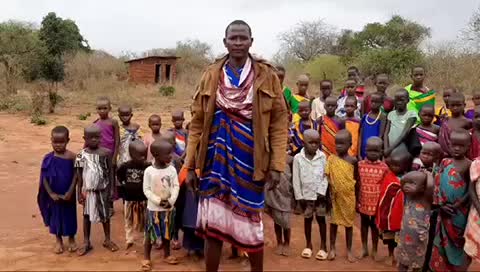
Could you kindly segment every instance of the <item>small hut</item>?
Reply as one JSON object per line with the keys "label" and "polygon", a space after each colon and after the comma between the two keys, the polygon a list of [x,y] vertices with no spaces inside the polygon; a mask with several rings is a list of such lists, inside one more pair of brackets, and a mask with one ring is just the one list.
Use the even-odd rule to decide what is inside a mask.
{"label": "small hut", "polygon": [[137,83],[150,84],[171,84],[175,81],[176,77],[176,70],[177,60],[180,57],[172,56],[149,56],[147,57],[139,58],[130,60],[125,62],[129,64],[129,81]]}

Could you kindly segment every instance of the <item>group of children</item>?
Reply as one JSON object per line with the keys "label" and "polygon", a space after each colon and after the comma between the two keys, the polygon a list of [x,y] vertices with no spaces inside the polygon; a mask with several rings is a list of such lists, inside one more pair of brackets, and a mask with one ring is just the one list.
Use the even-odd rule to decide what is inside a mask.
{"label": "group of children", "polygon": [[[398,261],[400,270],[429,268],[433,270],[461,270],[467,268],[472,257],[479,259],[480,236],[478,187],[476,182],[480,175],[480,160],[470,161],[480,156],[480,103],[480,94],[474,94],[475,109],[465,114],[465,97],[455,89],[448,89],[443,92],[444,107],[436,112],[434,105],[426,104],[417,112],[409,109],[409,92],[405,89],[398,89],[391,99],[386,93],[389,83],[388,75],[378,74],[375,80],[376,92],[367,95],[357,76],[350,76],[340,98],[332,96],[333,82],[325,79],[320,84],[321,96],[312,100],[308,95],[309,76],[301,76],[298,81],[298,94],[285,88],[285,100],[291,112],[291,125],[287,150],[287,167],[278,186],[265,189],[265,211],[272,216],[277,243],[276,254],[290,256],[290,216],[293,210],[303,215],[306,245],[300,255],[306,259],[313,256],[312,227],[314,219],[318,222],[321,241],[315,259],[332,260],[336,258],[336,239],[339,226],[345,227],[347,259],[353,263],[356,259],[352,249],[354,220],[359,212],[361,220],[362,257],[371,256],[376,259],[379,238],[388,246],[390,264]],[[185,182],[186,170],[182,166],[188,131],[183,128],[184,116],[182,111],[172,113],[173,128],[162,133],[160,115],[151,115],[147,122],[151,132],[142,136],[139,125],[132,122],[132,108],[124,105],[118,108],[119,123],[110,116],[111,106],[107,97],[97,101],[98,120],[84,130],[85,146],[77,155],[68,150],[69,132],[65,126],[54,127],[51,134],[52,152],[45,156],[41,168],[38,202],[45,224],[57,239],[55,253],[59,254],[66,250],[85,256],[92,248],[90,237],[91,223],[102,223],[105,235],[103,246],[112,252],[120,249],[110,238],[110,219],[113,214],[113,201],[121,197],[124,203],[125,241],[127,250],[133,246],[137,232],[143,232],[144,242],[143,271],[153,268],[150,258],[152,247],[163,248],[166,264],[177,264],[179,260],[170,254],[170,249],[180,249],[179,230],[183,231],[183,247],[196,258],[203,256],[204,241],[195,234],[197,218],[198,194]],[[76,198],[83,207],[84,244],[78,249],[74,237],[77,231]],[[282,82],[285,71],[281,66],[277,73]],[[369,252],[367,239],[371,231],[372,248]],[[327,247],[327,220],[329,224],[329,243]],[[68,247],[61,239],[69,236]],[[358,75],[358,69],[350,69],[353,75]],[[416,66],[413,71],[424,69]]]}
{"label": "group of children", "polygon": [[[111,106],[108,98],[102,97],[97,100],[97,112],[100,118],[83,130],[84,147],[77,155],[68,150],[69,130],[63,126],[56,126],[51,133],[51,140],[53,151],[44,157],[41,168],[38,202],[45,225],[49,227],[50,233],[56,236],[57,241],[54,252],[60,254],[67,250],[83,256],[93,249],[90,239],[91,223],[102,223],[105,236],[103,247],[113,252],[120,249],[110,238],[110,219],[114,212],[113,201],[121,197],[123,204],[126,249],[132,248],[138,233],[143,233],[144,253],[142,269],[149,270],[152,266],[150,259],[152,246],[164,250],[165,263],[177,265],[178,259],[170,254],[170,249],[180,249],[179,230],[183,230],[183,246],[197,257],[203,256],[203,240],[195,236],[196,217],[198,196],[183,183],[186,171],[182,167],[187,135],[187,131],[183,126],[185,121],[183,112],[177,111],[172,113],[173,128],[161,134],[161,118],[157,115],[150,116],[148,123],[151,133],[142,136],[139,124],[132,122],[132,108],[128,106],[119,106],[118,111],[119,123],[110,116]],[[84,243],[78,248],[74,239],[77,229],[76,198],[83,207],[83,221]],[[68,246],[65,248],[62,238],[69,236]]]}
{"label": "group of children", "polygon": [[[464,95],[452,87],[443,92],[444,110],[435,111],[434,103],[424,103],[417,112],[411,105],[411,97],[408,88],[422,90],[425,72],[423,67],[417,66],[412,69],[413,84],[395,91],[392,99],[385,93],[389,85],[388,75],[378,74],[375,79],[376,92],[366,95],[363,88],[359,88],[357,78],[351,77],[347,80],[341,97],[332,96],[332,80],[323,80],[320,84],[321,96],[312,100],[307,94],[309,82],[307,76],[301,76],[298,81],[299,91],[297,95],[285,94],[285,100],[292,114],[288,151],[290,168],[285,171],[282,181],[291,185],[290,195],[283,193],[285,185],[281,183],[277,189],[266,194],[267,212],[272,214],[278,244],[275,253],[289,256],[290,227],[288,215],[284,212],[288,206],[304,216],[305,248],[300,255],[305,258],[312,258],[314,245],[311,240],[312,224],[314,216],[319,226],[321,240],[315,258],[319,260],[333,260],[336,256],[335,244],[338,226],[345,227],[347,259],[353,263],[356,259],[352,251],[353,222],[359,212],[361,220],[362,258],[370,255],[376,260],[379,238],[388,246],[389,256],[387,262],[398,267],[400,271],[428,269],[435,271],[466,270],[472,258],[480,260],[480,228],[478,212],[480,205],[477,190],[480,160],[480,93],[473,93],[474,108],[465,112],[466,103]],[[326,239],[328,215],[330,226],[330,243],[327,251]],[[277,71],[282,82],[286,71],[280,66]],[[368,246],[368,235],[371,231],[372,248],[370,253]],[[278,203],[283,198],[285,203]]]}

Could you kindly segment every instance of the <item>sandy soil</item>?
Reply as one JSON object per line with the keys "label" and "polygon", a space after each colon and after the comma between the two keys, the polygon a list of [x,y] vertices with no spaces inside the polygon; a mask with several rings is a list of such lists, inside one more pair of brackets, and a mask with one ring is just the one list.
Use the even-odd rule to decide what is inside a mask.
{"label": "sandy soil", "polygon": [[[112,254],[102,247],[103,232],[100,225],[93,225],[92,238],[94,249],[89,255],[82,257],[69,253],[58,255],[53,254],[54,238],[43,225],[36,202],[39,168],[43,155],[50,151],[49,132],[54,125],[61,124],[67,125],[71,130],[71,142],[69,148],[76,153],[82,146],[81,132],[84,126],[93,120],[94,116],[86,121],[79,121],[76,117],[55,115],[48,117],[50,121],[49,125],[42,127],[32,126],[27,115],[12,115],[0,112],[0,208],[0,270],[139,270],[142,251],[141,240],[129,251],[121,250]],[[309,260],[302,259],[299,255],[304,246],[303,219],[296,215],[293,220],[292,250],[293,256],[287,258],[273,255],[273,249],[275,242],[271,218],[265,217],[266,248],[265,253],[265,270],[393,270],[392,268],[369,258],[361,260],[353,264],[346,262],[345,243],[343,229],[339,232],[337,244],[337,260],[330,262],[319,262],[313,258]],[[203,269],[203,262],[195,263],[185,257],[185,251],[175,251],[174,255],[183,259],[179,266],[168,266],[162,263],[162,252],[156,251],[151,255],[156,270],[196,271]],[[113,240],[123,247],[124,237],[121,202],[117,202],[115,206],[116,214],[113,218],[112,229]],[[235,260],[227,260],[229,247],[225,246],[220,269],[226,271],[249,271],[249,266]],[[358,221],[354,229],[354,247],[356,254],[360,254],[360,236]],[[136,112],[135,119],[143,126],[146,122],[147,114]],[[318,250],[319,240],[318,227],[314,226],[313,240],[316,245],[314,252]],[[79,222],[77,241],[82,242],[81,220]],[[385,257],[386,249],[380,243],[380,255]],[[471,268],[478,271],[480,267],[476,264]],[[167,128],[169,122],[164,122]]]}

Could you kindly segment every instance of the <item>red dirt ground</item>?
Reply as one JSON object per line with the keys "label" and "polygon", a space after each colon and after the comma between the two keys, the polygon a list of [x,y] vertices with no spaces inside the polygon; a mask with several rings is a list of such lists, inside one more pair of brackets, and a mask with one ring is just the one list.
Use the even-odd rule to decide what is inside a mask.
{"label": "red dirt ground", "polygon": [[[100,225],[93,225],[92,238],[94,249],[89,255],[82,257],[69,253],[58,255],[53,254],[54,238],[43,225],[36,203],[36,195],[38,191],[38,181],[39,167],[43,155],[50,151],[49,134],[51,128],[57,124],[66,124],[71,130],[71,142],[69,148],[76,153],[82,147],[81,136],[82,128],[91,121],[80,121],[73,117],[56,115],[49,116],[50,124],[44,127],[32,126],[27,116],[11,115],[0,112],[0,208],[0,270],[121,270],[139,270],[142,253],[141,240],[128,252],[122,249],[114,253],[109,252],[101,246],[103,232]],[[301,217],[295,216],[292,222],[293,229],[292,242],[292,256],[287,258],[274,255],[273,250],[275,242],[271,219],[265,216],[265,233],[266,239],[265,270],[296,270],[300,271],[317,270],[397,270],[368,258],[353,264],[346,262],[344,231],[340,229],[337,243],[338,253],[337,260],[321,262],[314,259],[306,260],[299,256],[304,245],[303,222]],[[203,270],[203,262],[195,263],[184,257],[185,251],[175,251],[174,255],[183,258],[179,266],[169,266],[162,263],[162,251],[154,251],[152,255],[155,270],[199,271]],[[124,236],[121,201],[115,204],[116,214],[113,218],[112,229],[112,238],[120,246],[124,246]],[[234,260],[227,260],[229,249],[228,244],[224,249],[224,254],[220,267],[222,271],[249,271],[249,266]],[[354,231],[354,248],[356,255],[360,254],[360,235],[357,221]],[[318,227],[314,226],[313,240],[317,245],[313,251],[317,251],[319,242]],[[82,241],[82,232],[80,220],[77,238],[79,245]],[[139,121],[146,121],[146,114],[139,113],[134,117]],[[380,242],[380,255],[384,257],[386,250]],[[480,266],[474,264],[470,270],[479,270]]]}

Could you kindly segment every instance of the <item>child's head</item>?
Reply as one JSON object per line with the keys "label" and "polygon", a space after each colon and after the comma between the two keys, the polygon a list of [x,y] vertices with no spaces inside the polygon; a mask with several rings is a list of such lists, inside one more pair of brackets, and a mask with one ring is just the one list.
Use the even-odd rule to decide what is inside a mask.
{"label": "child's head", "polygon": [[176,145],[176,137],[175,133],[171,131],[166,131],[168,132],[163,133],[161,137],[159,138],[162,140],[169,142],[172,146],[174,149]]}
{"label": "child's head", "polygon": [[374,162],[379,160],[382,158],[383,152],[383,142],[381,138],[379,137],[371,137],[367,140],[366,149],[366,158],[370,161]]}
{"label": "child's head", "polygon": [[471,137],[468,131],[464,129],[460,128],[453,131],[450,135],[450,149],[452,154],[451,154],[454,159],[463,159],[466,155],[469,150],[469,149],[471,142]]}
{"label": "child's head", "polygon": [[129,153],[131,158],[133,162],[138,163],[144,163],[147,157],[147,152],[148,150],[146,146],[143,142],[139,140],[134,140],[136,141],[131,142],[129,146]]}
{"label": "child's head", "polygon": [[123,125],[129,125],[132,117],[133,116],[131,107],[126,105],[123,105],[118,108],[118,114],[119,118]]}
{"label": "child's head", "polygon": [[480,90],[475,90],[472,95],[472,100],[474,104],[474,106],[479,106],[480,104]]}
{"label": "child's head", "polygon": [[97,112],[101,120],[102,119],[106,119],[109,117],[109,113],[111,110],[111,105],[110,101],[108,97],[99,97],[96,102],[96,106]]}
{"label": "child's head", "polygon": [[280,83],[283,85],[284,80],[285,76],[285,69],[284,67],[279,65],[280,66],[276,66],[276,74],[279,79]]}
{"label": "child's head", "polygon": [[310,101],[303,101],[299,103],[299,106],[298,113],[302,120],[309,120],[311,111],[311,106]]}
{"label": "child's head", "polygon": [[480,130],[480,106],[476,106],[474,109],[474,117],[472,121],[473,128],[476,130]]}
{"label": "child's head", "polygon": [[413,171],[406,174],[401,178],[401,182],[402,190],[407,196],[410,196],[423,195],[425,191],[427,182],[427,177],[426,173],[418,171]]}
{"label": "child's head", "polygon": [[434,118],[435,112],[434,106],[430,104],[424,104],[419,113],[419,115],[422,125],[427,126],[431,125]]}
{"label": "child's head", "polygon": [[70,139],[69,138],[69,130],[64,126],[57,126],[51,130],[51,141],[52,147],[55,153],[61,154],[65,153],[67,145]]}
{"label": "child's head", "polygon": [[358,68],[354,66],[350,66],[347,70],[347,78],[351,79],[358,80],[360,76],[359,70]]}
{"label": "child's head", "polygon": [[413,82],[413,85],[416,86],[420,87],[423,86],[424,80],[426,75],[425,70],[426,69],[422,66],[418,65],[412,68],[411,74],[411,78]]}
{"label": "child's head", "polygon": [[355,96],[356,91],[357,83],[355,79],[350,78],[346,80],[345,85],[345,89],[347,96]]}
{"label": "child's head", "polygon": [[355,112],[357,109],[357,98],[354,96],[348,96],[345,101],[345,105],[344,106],[347,118],[348,117],[353,117],[355,116]]}
{"label": "child's head", "polygon": [[425,167],[432,167],[439,159],[441,155],[441,147],[438,143],[434,142],[426,142],[422,147],[419,157]]}
{"label": "child's head", "polygon": [[150,148],[152,154],[155,160],[155,164],[164,165],[169,164],[171,161],[171,154],[173,150],[173,148],[170,142],[163,140],[157,140],[152,143],[152,144]]}
{"label": "child's head", "polygon": [[411,156],[407,149],[402,145],[401,145],[393,151],[390,156],[387,160],[387,163],[391,171],[397,176],[402,175],[406,172],[407,172],[411,164]]}
{"label": "child's head", "polygon": [[174,124],[174,128],[177,130],[183,129],[183,124],[185,120],[184,116],[184,112],[182,111],[179,110],[172,112],[172,123]]}
{"label": "child's head", "polygon": [[300,75],[297,80],[297,83],[296,83],[298,91],[298,94],[303,96],[307,94],[307,92],[309,85],[309,77],[306,75]]}
{"label": "child's head", "polygon": [[452,95],[453,94],[458,92],[458,89],[451,87],[447,88],[443,91],[443,99],[445,104],[448,109],[449,107],[449,100]]}
{"label": "child's head", "polygon": [[325,99],[329,96],[330,96],[332,92],[333,84],[331,80],[329,80],[325,79],[320,82],[320,89],[322,96],[323,99]]}
{"label": "child's head", "polygon": [[347,130],[343,129],[344,130],[341,130],[336,134],[335,139],[336,151],[339,156],[343,156],[347,154],[350,147],[351,147],[352,143],[352,137],[351,133]]}
{"label": "child's head", "polygon": [[159,115],[154,114],[150,116],[148,120],[148,125],[152,132],[152,133],[157,134],[160,132],[161,126],[162,124],[161,119]]}
{"label": "child's head", "polygon": [[375,113],[379,112],[381,107],[383,104],[383,100],[384,98],[381,93],[377,92],[373,93],[372,93],[370,97],[370,105],[371,111]]}
{"label": "child's head", "polygon": [[402,112],[406,110],[407,105],[409,101],[409,95],[406,89],[400,88],[402,89],[398,89],[395,93],[394,98],[395,109],[398,111]]}
{"label": "child's head", "polygon": [[316,154],[316,153],[320,146],[321,142],[319,133],[317,130],[309,129],[305,131],[304,132],[304,143],[305,153],[313,155]]}
{"label": "child's head", "polygon": [[324,107],[326,112],[326,115],[329,117],[333,117],[335,116],[335,112],[337,108],[337,98],[333,97],[334,96],[330,96],[325,99]]}
{"label": "child's head", "polygon": [[463,116],[466,104],[465,101],[465,97],[463,93],[457,92],[458,93],[453,93],[449,99],[448,107],[452,113],[452,117],[458,117]]}
{"label": "child's head", "polygon": [[378,74],[375,79],[375,84],[377,91],[378,92],[385,93],[390,83],[389,82],[389,78],[387,74],[381,73],[383,74]]}
{"label": "child's head", "polygon": [[92,125],[87,127],[84,129],[84,137],[86,147],[90,148],[91,149],[96,149],[99,147],[101,134],[101,128],[96,125]]}

